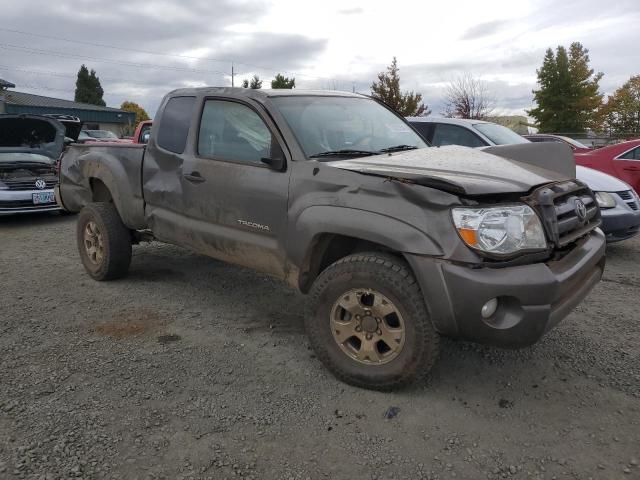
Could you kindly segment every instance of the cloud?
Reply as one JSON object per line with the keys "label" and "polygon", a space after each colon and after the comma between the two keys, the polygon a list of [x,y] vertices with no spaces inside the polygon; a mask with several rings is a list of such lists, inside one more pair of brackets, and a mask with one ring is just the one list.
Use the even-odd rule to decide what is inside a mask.
{"label": "cloud", "polygon": [[347,8],[339,10],[338,11],[339,14],[344,15],[351,15],[360,14],[364,13],[364,9],[360,7],[355,7],[353,8]]}
{"label": "cloud", "polygon": [[[326,39],[309,37],[299,33],[262,31],[246,32],[229,31],[228,26],[254,22],[268,13],[269,4],[256,0],[219,0],[215,1],[191,0],[182,4],[133,0],[126,2],[115,2],[106,9],[100,1],[89,0],[81,3],[61,0],[55,3],[44,1],[29,2],[11,1],[3,7],[3,28],[34,33],[41,36],[26,35],[0,30],[0,76],[15,82],[17,91],[32,91],[44,95],[72,99],[75,86],[75,75],[81,63],[96,70],[105,91],[107,105],[116,106],[125,100],[137,101],[151,112],[155,111],[164,94],[174,88],[197,85],[229,85],[232,60],[237,74],[257,74],[264,78],[274,77],[276,70],[291,71],[305,67],[326,48]],[[91,44],[73,43],[46,36],[86,41]],[[30,49],[9,48],[5,45],[13,45]],[[109,48],[99,45],[114,45],[122,48]],[[207,57],[199,60],[185,56]],[[237,83],[243,78],[236,76]]]}
{"label": "cloud", "polygon": [[473,40],[492,35],[507,26],[509,22],[508,20],[495,20],[489,22],[481,23],[470,28],[465,31],[461,38],[463,40]]}

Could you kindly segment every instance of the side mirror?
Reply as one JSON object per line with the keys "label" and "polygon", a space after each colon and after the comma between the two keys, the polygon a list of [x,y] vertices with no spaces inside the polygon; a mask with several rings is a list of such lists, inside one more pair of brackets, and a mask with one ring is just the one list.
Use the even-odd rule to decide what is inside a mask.
{"label": "side mirror", "polygon": [[272,137],[270,152],[271,152],[270,157],[265,157],[261,158],[261,162],[269,166],[272,170],[279,171],[284,170],[285,164],[285,156],[283,151],[280,145],[274,137]]}
{"label": "side mirror", "polygon": [[142,135],[141,142],[141,143],[145,143],[144,144],[148,143],[150,136],[150,132],[146,132]]}

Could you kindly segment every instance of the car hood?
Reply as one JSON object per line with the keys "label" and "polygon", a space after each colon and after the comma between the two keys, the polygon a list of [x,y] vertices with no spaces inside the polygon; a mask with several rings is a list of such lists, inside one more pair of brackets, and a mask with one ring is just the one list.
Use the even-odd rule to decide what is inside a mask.
{"label": "car hood", "polygon": [[348,160],[327,162],[332,167],[368,174],[406,180],[419,184],[458,194],[479,195],[501,193],[524,193],[539,185],[569,179],[567,175],[527,163],[502,157],[471,148],[456,146],[433,147]]}
{"label": "car hood", "polygon": [[25,153],[41,155],[54,160],[58,159],[64,149],[65,128],[60,122],[52,118],[35,115],[22,115],[0,115],[0,153]]}
{"label": "car hood", "polygon": [[577,178],[589,186],[590,189],[594,191],[617,192],[622,191],[631,190],[631,186],[617,178],[602,172],[582,166],[576,166]]}

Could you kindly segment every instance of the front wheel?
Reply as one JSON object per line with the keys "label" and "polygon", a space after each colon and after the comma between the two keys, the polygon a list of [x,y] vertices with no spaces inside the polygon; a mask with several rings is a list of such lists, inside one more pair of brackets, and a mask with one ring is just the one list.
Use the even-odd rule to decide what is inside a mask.
{"label": "front wheel", "polygon": [[123,223],[113,203],[91,203],[82,208],[78,217],[77,230],[77,242],[81,260],[88,274],[97,281],[108,280],[122,277],[127,274],[131,259],[132,251],[132,241],[131,232]]}
{"label": "front wheel", "polygon": [[392,390],[416,381],[428,372],[436,361],[439,350],[439,337],[431,322],[418,284],[405,262],[398,258],[385,253],[371,252],[351,255],[339,260],[323,271],[313,285],[311,294],[314,305],[313,314],[306,317],[306,327],[310,342],[320,360],[337,377],[345,382],[359,387],[380,390]]}

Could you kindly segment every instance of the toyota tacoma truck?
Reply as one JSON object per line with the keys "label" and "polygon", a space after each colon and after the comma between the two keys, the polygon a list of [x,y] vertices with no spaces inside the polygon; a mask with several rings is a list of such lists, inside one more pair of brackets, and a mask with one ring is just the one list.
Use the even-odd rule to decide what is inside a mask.
{"label": "toyota tacoma truck", "polygon": [[530,346],[567,315],[602,278],[606,240],[600,228],[600,213],[593,193],[575,177],[575,162],[565,149],[540,144],[540,162],[530,148],[518,160],[459,146],[430,147],[403,118],[377,100],[361,95],[342,92],[219,88],[173,90],[161,103],[148,144],[72,145],[63,156],[56,196],[61,208],[78,213],[77,242],[83,267],[96,281],[124,277],[131,263],[132,245],[148,238],[185,247],[195,252],[267,273],[310,295],[309,311],[304,320],[310,342],[321,362],[339,379],[360,387],[387,391],[410,383],[428,372],[437,359],[441,335],[506,347]]}

